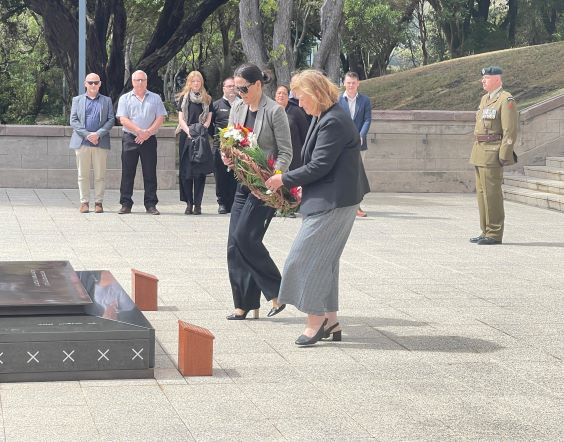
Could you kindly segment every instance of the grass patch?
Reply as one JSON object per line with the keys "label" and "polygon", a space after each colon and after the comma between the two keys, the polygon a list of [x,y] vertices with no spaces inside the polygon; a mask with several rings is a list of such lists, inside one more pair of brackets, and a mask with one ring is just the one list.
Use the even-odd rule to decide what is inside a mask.
{"label": "grass patch", "polygon": [[371,98],[373,109],[402,110],[424,109],[431,110],[460,110],[471,111],[476,109],[484,92],[480,83],[482,68],[492,65],[500,66],[504,71],[503,79],[505,88],[515,97],[519,108],[523,108],[551,97],[564,93],[564,77],[562,68],[564,57],[564,42],[546,44],[492,52],[465,57],[416,68],[411,70],[362,81],[360,87],[360,92],[367,95]]}

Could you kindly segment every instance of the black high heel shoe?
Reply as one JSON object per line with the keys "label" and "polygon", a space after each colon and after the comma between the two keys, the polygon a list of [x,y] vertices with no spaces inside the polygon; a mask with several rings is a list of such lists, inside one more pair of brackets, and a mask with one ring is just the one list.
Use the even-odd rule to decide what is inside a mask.
{"label": "black high heel shoe", "polygon": [[235,313],[233,313],[227,316],[226,317],[227,320],[245,320],[250,310],[246,310],[243,315],[238,315]]}
{"label": "black high heel shoe", "polygon": [[312,345],[319,341],[319,340],[323,338],[325,331],[324,327],[327,323],[327,319],[326,318],[320,328],[313,337],[309,337],[305,335],[301,334],[295,342],[295,344],[302,346],[307,345]]}
{"label": "black high heel shoe", "polygon": [[276,315],[285,309],[286,305],[287,304],[282,304],[277,307],[272,307],[270,311],[268,312],[267,317],[272,317]]}
{"label": "black high heel shoe", "polygon": [[334,331],[333,331],[339,324],[337,321],[335,324],[330,327],[326,329],[324,329],[324,334],[323,339],[326,339],[332,336],[332,340],[335,341],[341,341],[342,339],[342,330]]}

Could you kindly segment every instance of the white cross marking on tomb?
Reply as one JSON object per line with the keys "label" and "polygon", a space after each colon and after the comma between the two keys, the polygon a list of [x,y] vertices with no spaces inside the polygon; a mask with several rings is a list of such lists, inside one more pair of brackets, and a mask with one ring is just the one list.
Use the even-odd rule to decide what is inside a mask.
{"label": "white cross marking on tomb", "polygon": [[99,348],[98,350],[100,357],[98,358],[98,362],[99,361],[103,358],[109,361],[109,359],[106,355],[108,354],[109,350],[108,348],[105,352],[102,352]]}
{"label": "white cross marking on tomb", "polygon": [[133,360],[137,358],[138,356],[142,361],[143,359],[143,357],[141,355],[143,348],[141,348],[138,352],[134,349],[132,347],[132,350],[135,354],[132,358],[131,360]]}
{"label": "white cross marking on tomb", "polygon": [[38,355],[39,351],[36,351],[33,355],[29,352],[26,353],[30,356],[30,358],[27,362],[28,364],[33,360],[38,363],[39,363],[39,360],[35,357]]}
{"label": "white cross marking on tomb", "polygon": [[[4,364],[2,360],[0,358],[0,364],[3,365]],[[3,356],[3,352],[0,352],[0,357],[2,357]]]}
{"label": "white cross marking on tomb", "polygon": [[74,355],[75,350],[73,350],[69,353],[67,353],[64,349],[63,352],[66,356],[63,361],[64,362],[66,362],[67,359],[69,359],[73,362],[75,362],[75,361],[72,357],[73,353]]}

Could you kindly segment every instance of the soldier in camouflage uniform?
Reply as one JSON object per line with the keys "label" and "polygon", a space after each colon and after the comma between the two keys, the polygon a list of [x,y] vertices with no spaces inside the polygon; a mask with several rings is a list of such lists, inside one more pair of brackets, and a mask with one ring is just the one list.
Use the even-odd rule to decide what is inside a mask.
{"label": "soldier in camouflage uniform", "polygon": [[515,101],[510,93],[502,89],[501,68],[497,67],[489,67],[482,70],[482,87],[487,92],[482,98],[476,116],[476,121],[474,133],[475,137],[470,162],[475,166],[476,178],[476,188],[480,219],[481,232],[479,236],[470,239],[470,242],[485,245],[501,244],[504,230],[504,213],[502,187],[503,173],[503,166],[514,164],[517,159],[514,150],[518,129],[519,119]]}

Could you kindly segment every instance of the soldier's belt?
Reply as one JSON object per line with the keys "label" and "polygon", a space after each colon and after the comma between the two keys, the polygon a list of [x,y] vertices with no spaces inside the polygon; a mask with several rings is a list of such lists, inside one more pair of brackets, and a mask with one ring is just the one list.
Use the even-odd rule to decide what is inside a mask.
{"label": "soldier's belt", "polygon": [[502,140],[502,135],[500,134],[486,134],[482,135],[475,135],[475,137],[476,141],[481,142],[489,142],[498,141]]}

